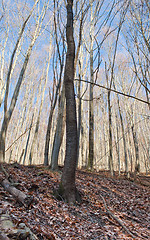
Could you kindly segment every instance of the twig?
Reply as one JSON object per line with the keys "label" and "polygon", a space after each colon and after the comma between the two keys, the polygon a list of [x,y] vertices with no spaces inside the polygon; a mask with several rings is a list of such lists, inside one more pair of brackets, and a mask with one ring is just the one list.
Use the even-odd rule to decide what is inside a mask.
{"label": "twig", "polygon": [[18,140],[30,130],[33,126],[35,124],[31,124],[33,125],[31,126],[27,129],[26,129],[24,133],[23,133],[16,139],[12,142],[12,144],[4,151],[7,152]]}
{"label": "twig", "polygon": [[120,95],[122,95],[126,97],[134,99],[143,103],[145,103],[149,105],[150,105],[150,103],[144,100],[137,97],[133,96],[132,95],[117,91],[117,90],[110,88],[104,86],[96,83],[92,83],[89,81],[81,79],[77,79],[77,78],[74,80],[79,81],[80,81],[88,83],[98,87],[102,88],[106,90],[111,91]]}
{"label": "twig", "polygon": [[[108,209],[106,202],[103,196],[100,194],[100,196],[102,199],[106,210],[109,215],[114,219],[115,219],[116,222],[120,224],[118,225],[121,225],[124,230],[133,238],[135,239],[136,238],[127,228],[113,213]],[[142,238],[144,237],[139,237]]]}

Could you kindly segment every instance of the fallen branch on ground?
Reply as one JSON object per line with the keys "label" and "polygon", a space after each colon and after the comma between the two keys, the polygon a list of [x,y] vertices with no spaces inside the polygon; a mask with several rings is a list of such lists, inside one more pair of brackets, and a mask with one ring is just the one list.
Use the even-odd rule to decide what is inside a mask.
{"label": "fallen branch on ground", "polygon": [[[137,239],[137,236],[139,237],[138,235],[136,235],[138,236],[133,235],[129,229],[123,224],[121,220],[114,215],[108,208],[105,200],[103,196],[100,194],[100,196],[102,199],[106,210],[108,214],[109,215],[124,229],[131,237],[135,239],[136,237]],[[144,238],[140,236],[141,237],[139,238],[146,239]]]}
{"label": "fallen branch on ground", "polygon": [[17,189],[13,186],[12,185],[7,179],[4,180],[0,179],[0,183],[6,191],[10,193],[15,199],[24,205],[28,207],[30,206],[33,201],[33,197],[29,196],[28,196],[19,190]]}

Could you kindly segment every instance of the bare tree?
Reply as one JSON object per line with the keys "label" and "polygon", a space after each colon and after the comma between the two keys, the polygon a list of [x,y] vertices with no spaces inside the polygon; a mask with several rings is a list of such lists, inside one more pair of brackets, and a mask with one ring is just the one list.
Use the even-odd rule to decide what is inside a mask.
{"label": "bare tree", "polygon": [[37,0],[34,5],[28,16],[24,22],[22,27],[18,38],[13,52],[11,58],[7,76],[6,87],[4,102],[4,117],[1,130],[0,133],[0,162],[3,162],[5,159],[5,142],[8,125],[15,107],[19,93],[19,92],[27,66],[29,60],[30,54],[31,56],[32,49],[37,38],[39,33],[39,26],[38,24],[36,28],[34,34],[27,52],[25,58],[18,80],[17,84],[16,85],[10,105],[9,110],[7,108],[8,106],[7,101],[8,103],[8,99],[10,80],[11,74],[14,58],[19,45],[21,39],[25,29],[26,25],[30,18],[35,7],[39,1],[40,0]]}
{"label": "bare tree", "polygon": [[[33,155],[35,146],[37,141],[38,134],[40,121],[41,114],[43,106],[45,91],[48,79],[48,75],[50,64],[51,53],[52,45],[52,40],[50,39],[48,54],[47,64],[46,68],[46,74],[43,88],[42,93],[41,99],[40,106],[38,113],[38,115],[35,128],[34,135],[31,147],[29,158],[30,166],[32,163]],[[44,73],[45,71],[43,71],[42,78],[40,82],[42,82],[42,80],[44,77]],[[40,87],[41,89],[41,84]]]}
{"label": "bare tree", "polygon": [[59,93],[61,85],[62,77],[63,68],[63,64],[61,61],[60,68],[60,72],[59,76],[58,83],[55,90],[54,89],[55,81],[56,83],[55,70],[53,66],[54,77],[53,86],[53,91],[52,96],[50,100],[51,102],[51,106],[48,120],[48,124],[47,128],[45,144],[44,159],[44,164],[46,167],[49,163],[49,151],[50,135],[52,123],[53,114],[57,103]]}
{"label": "bare tree", "polygon": [[73,0],[67,0],[67,18],[66,31],[67,47],[67,51],[65,67],[64,78],[65,86],[66,108],[66,149],[64,167],[62,175],[61,182],[59,188],[59,194],[63,196],[65,200],[69,203],[74,203],[77,199],[77,192],[75,184],[75,175],[77,159],[77,129],[76,110],[76,106],[74,88],[74,69],[75,49],[75,45],[73,33]]}
{"label": "bare tree", "polygon": [[149,23],[150,5],[148,1],[146,0],[141,0],[137,2],[136,1],[132,1],[130,8],[130,10],[128,16],[129,26],[127,27],[125,36],[126,38],[127,48],[132,60],[133,64],[133,70],[137,80],[144,87],[146,95],[148,106],[150,110],[149,97],[150,92],[149,87],[150,83],[149,81],[150,71],[149,73],[150,60],[149,56],[150,52],[149,35],[150,28]]}

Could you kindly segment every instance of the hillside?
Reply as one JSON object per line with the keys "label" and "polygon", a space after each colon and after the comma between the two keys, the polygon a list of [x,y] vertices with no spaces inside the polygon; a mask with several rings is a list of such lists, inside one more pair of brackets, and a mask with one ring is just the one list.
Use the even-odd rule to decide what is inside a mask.
{"label": "hillside", "polygon": [[[18,228],[19,224],[23,223],[30,229],[33,234],[27,234],[26,238],[16,236],[16,238],[10,237],[11,235],[8,234],[9,230],[5,233],[11,238],[3,238],[6,239],[60,239],[69,240],[84,239],[82,240],[102,239],[106,240],[111,239],[150,239],[149,210],[149,202],[150,190],[149,185],[150,181],[150,177],[143,176],[139,176],[137,182],[133,182],[128,180],[124,177],[119,178],[118,176],[111,178],[108,172],[91,173],[86,171],[77,170],[77,175],[76,184],[82,198],[82,202],[72,206],[67,205],[63,200],[57,200],[53,193],[55,188],[56,190],[61,176],[61,172],[53,172],[41,166],[31,167],[15,164],[9,165],[5,164],[3,165],[13,182],[17,183],[16,188],[33,198],[30,205],[22,205],[0,185],[0,202],[1,230],[2,232],[2,222],[5,220],[1,217],[7,214],[9,219],[15,224],[15,228]],[[6,177],[4,173],[0,171],[0,179],[1,183]]]}

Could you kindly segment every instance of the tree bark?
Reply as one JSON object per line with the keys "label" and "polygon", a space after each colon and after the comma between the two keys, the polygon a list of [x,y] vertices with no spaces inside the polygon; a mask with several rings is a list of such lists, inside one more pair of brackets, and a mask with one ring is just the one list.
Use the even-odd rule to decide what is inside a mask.
{"label": "tree bark", "polygon": [[48,166],[49,162],[49,150],[50,138],[50,134],[51,130],[52,120],[54,110],[53,106],[52,109],[50,111],[48,121],[46,136],[45,144],[44,159],[44,165],[47,166]]}
{"label": "tree bark", "polygon": [[108,111],[109,127],[109,167],[111,175],[112,177],[114,174],[113,159],[113,155],[112,148],[113,150],[112,145],[112,118],[111,107],[110,92],[109,90],[108,93],[108,97],[107,95],[108,99]]}
{"label": "tree bark", "polygon": [[77,159],[77,131],[76,108],[75,96],[74,87],[74,70],[75,48],[75,44],[73,34],[73,9],[72,11],[73,4],[73,0],[68,0],[67,3],[67,22],[66,29],[67,47],[67,51],[65,68],[64,77],[65,88],[66,106],[66,149],[64,167],[62,175],[61,182],[59,188],[59,192],[68,203],[74,203],[77,199],[77,194],[75,183],[75,175]]}
{"label": "tree bark", "polygon": [[119,133],[118,120],[117,115],[115,116],[116,120],[116,141],[115,146],[116,144],[116,150],[118,163],[118,167],[119,177],[120,175],[121,170],[120,157],[120,152],[119,137]]}
{"label": "tree bark", "polygon": [[[48,79],[48,75],[50,63],[51,51],[51,40],[50,38],[49,53],[48,60],[47,60],[48,62],[46,72],[46,76],[42,92],[40,106],[37,119],[36,125],[34,133],[34,135],[32,143],[29,157],[29,162],[31,166],[33,159],[34,151],[38,136],[40,121],[43,105],[45,92],[45,91]],[[44,72],[46,71],[43,71],[42,77],[44,77]],[[40,87],[41,89],[41,85],[40,83]]]}
{"label": "tree bark", "polygon": [[139,155],[139,150],[137,136],[135,129],[134,123],[131,128],[132,129],[133,143],[134,143],[135,155],[136,162],[135,163],[135,175],[137,171],[138,173],[140,170]]}
{"label": "tree bark", "polygon": [[65,89],[64,84],[63,82],[63,87],[61,93],[60,99],[60,103],[58,109],[58,113],[56,129],[53,144],[53,146],[51,160],[51,166],[52,170],[57,170],[58,168],[58,160],[59,152],[63,138],[64,132],[64,124],[65,126],[64,119],[64,115],[65,99]]}
{"label": "tree bark", "polygon": [[26,144],[24,156],[23,161],[23,166],[25,163],[26,157],[29,143],[31,130],[32,128],[34,115],[33,113],[32,117],[29,130],[28,135],[28,136]]}
{"label": "tree bark", "polygon": [[59,80],[57,87],[56,86],[55,97],[53,103],[51,103],[51,107],[49,115],[47,130],[46,135],[45,145],[44,158],[44,165],[47,166],[48,166],[49,162],[49,149],[50,139],[50,135],[52,123],[53,116],[57,101],[58,97],[58,93],[60,88],[61,78],[61,74]]}
{"label": "tree bark", "polygon": [[0,163],[4,162],[5,160],[5,142],[6,136],[7,128],[5,128],[3,127],[7,125],[5,123],[4,125],[3,123],[2,128],[0,132]]}
{"label": "tree bark", "polygon": [[117,100],[119,111],[119,115],[121,123],[121,127],[122,131],[123,141],[124,155],[125,170],[125,172],[129,178],[128,160],[127,155],[127,149],[126,145],[125,132],[124,128],[123,119],[122,115],[119,101],[119,97],[117,95]]}
{"label": "tree bark", "polygon": [[91,81],[90,88],[89,105],[89,151],[88,166],[91,170],[93,168],[94,154],[94,118],[93,101],[93,85],[94,79],[93,66],[93,40],[94,42],[93,32],[94,28],[92,6],[93,8],[93,1],[94,0],[90,1],[91,13],[91,19],[90,36],[90,83]]}

